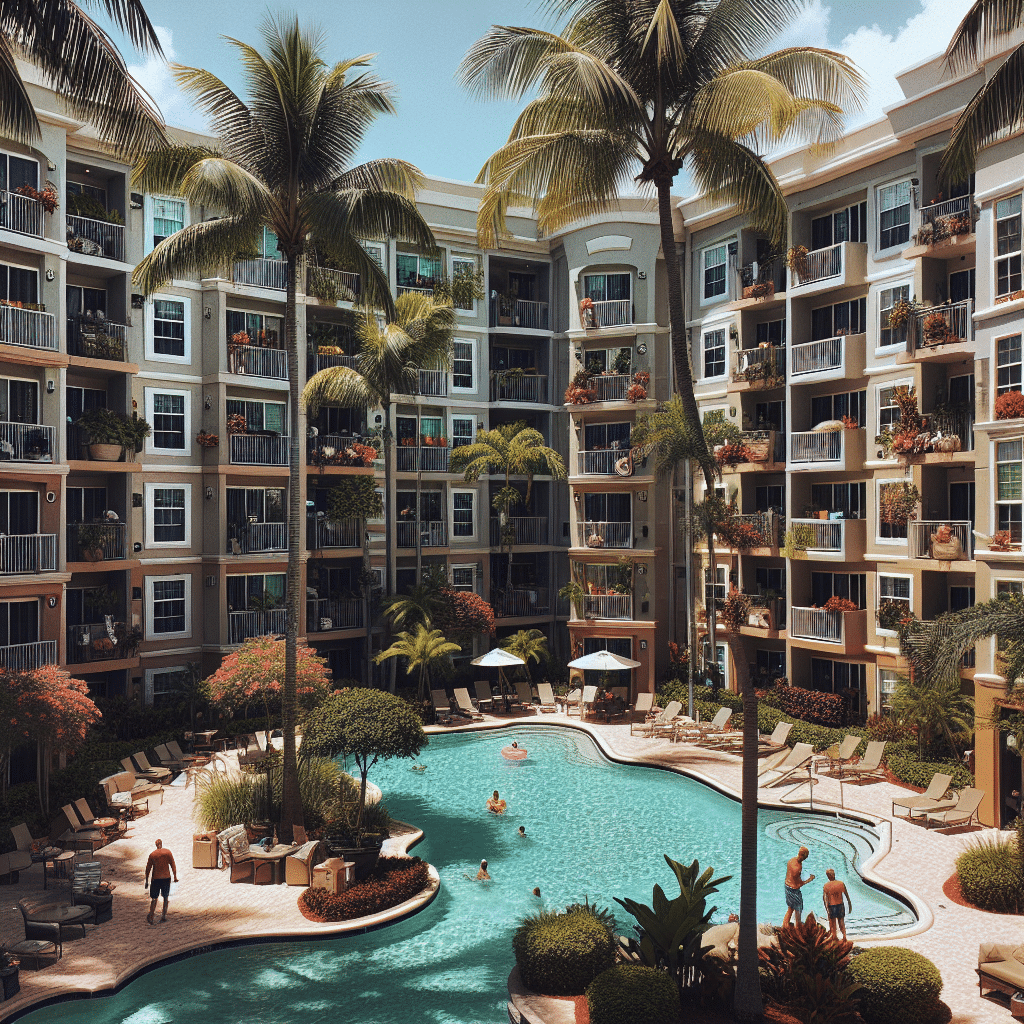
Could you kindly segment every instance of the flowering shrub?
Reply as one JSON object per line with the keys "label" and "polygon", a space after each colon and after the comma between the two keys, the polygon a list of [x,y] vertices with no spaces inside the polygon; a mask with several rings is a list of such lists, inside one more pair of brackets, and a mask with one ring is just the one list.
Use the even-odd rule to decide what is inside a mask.
{"label": "flowering shrub", "polygon": [[379,858],[369,877],[350,886],[337,896],[327,890],[310,888],[302,893],[300,900],[311,914],[326,921],[340,921],[369,916],[393,907],[412,898],[424,890],[429,883],[427,864],[416,858]]}
{"label": "flowering shrub", "polygon": [[720,467],[728,465],[733,466],[750,461],[749,456],[749,451],[746,445],[741,442],[739,443],[727,443],[716,449],[714,456]]}
{"label": "flowering shrub", "polygon": [[626,394],[627,400],[634,403],[647,399],[647,391],[643,386],[637,383],[633,383],[628,388]]}
{"label": "flowering shrub", "polygon": [[247,345],[251,343],[250,337],[246,331],[241,331],[233,334],[230,340],[231,345]]}
{"label": "flowering shrub", "polygon": [[1011,550],[1011,536],[1008,530],[998,531],[992,535],[989,546],[991,551],[1001,551],[1005,552]]}
{"label": "flowering shrub", "polygon": [[639,385],[645,388],[650,384],[650,374],[645,371],[639,371],[634,374],[633,381],[634,384]]}
{"label": "flowering shrub", "polygon": [[210,448],[218,447],[219,443],[219,436],[202,430],[196,435],[196,441],[201,447]]}
{"label": "flowering shrub", "polygon": [[934,312],[925,317],[922,324],[922,329],[924,340],[927,345],[940,345],[950,340],[953,336],[945,316],[940,312]]}
{"label": "flowering shrub", "polygon": [[995,406],[995,416],[996,420],[1014,419],[1024,417],[1024,395],[1019,391],[1010,391],[996,397]]}
{"label": "flowering shrub", "polygon": [[472,642],[472,638],[480,633],[491,637],[495,631],[495,616],[492,606],[476,593],[446,589],[442,594],[442,600],[433,617],[433,627],[442,631],[445,638],[464,648]]}
{"label": "flowering shrub", "polygon": [[48,213],[53,213],[59,208],[59,199],[57,191],[51,183],[47,182],[43,190],[39,191],[27,184],[19,186],[15,191],[19,194],[39,202]]}
{"label": "flowering shrub", "polygon": [[824,603],[824,610],[831,612],[847,612],[857,610],[857,604],[848,598],[837,596],[832,596]]}
{"label": "flowering shrub", "polygon": [[843,724],[843,703],[842,696],[803,689],[798,687],[777,686],[769,692],[772,704],[785,714],[790,715],[811,723],[837,727]]}
{"label": "flowering shrub", "polygon": [[226,416],[226,426],[229,434],[244,434],[247,430],[247,423],[244,415],[237,413],[233,413]]}
{"label": "flowering shrub", "polygon": [[860,425],[856,419],[848,416],[844,415],[842,421],[845,429],[852,430],[859,429]]}

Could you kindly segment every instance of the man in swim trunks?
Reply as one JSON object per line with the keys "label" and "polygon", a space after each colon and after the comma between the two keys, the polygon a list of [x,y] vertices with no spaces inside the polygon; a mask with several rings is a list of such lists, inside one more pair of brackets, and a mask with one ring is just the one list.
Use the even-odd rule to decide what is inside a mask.
{"label": "man in swim trunks", "polygon": [[836,880],[834,869],[827,869],[826,874],[828,880],[823,887],[823,901],[828,914],[830,934],[835,938],[837,922],[841,930],[843,941],[847,939],[845,920],[846,912],[844,905],[844,898],[852,914],[852,902],[845,883]]}
{"label": "man in swim trunks", "polygon": [[[178,882],[174,858],[170,851],[163,848],[162,840],[156,839],[154,851],[150,855],[147,861],[144,884],[150,888],[151,904],[147,920],[150,925],[154,925],[154,917],[159,897],[163,898],[163,904],[161,921],[166,921],[172,872],[174,881]],[[152,874],[152,884],[150,885],[150,874]]]}
{"label": "man in swim trunks", "polygon": [[499,815],[505,813],[507,806],[506,801],[500,798],[499,793],[496,789],[491,798],[488,799],[486,805],[488,811]]}
{"label": "man in swim trunks", "polygon": [[788,861],[785,883],[785,894],[787,909],[783,922],[784,927],[790,923],[791,916],[795,912],[797,925],[801,924],[801,918],[803,907],[802,887],[814,880],[815,876],[811,875],[806,879],[801,878],[803,863],[809,855],[809,850],[805,847],[801,847],[797,855]]}

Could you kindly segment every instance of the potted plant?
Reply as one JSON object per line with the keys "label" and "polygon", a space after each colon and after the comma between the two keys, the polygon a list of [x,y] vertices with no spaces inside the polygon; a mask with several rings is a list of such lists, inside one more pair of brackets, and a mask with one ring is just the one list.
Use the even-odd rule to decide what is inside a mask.
{"label": "potted plant", "polygon": [[922,323],[922,330],[923,338],[925,346],[938,346],[957,339],[952,333],[946,318],[942,312],[937,311],[926,315]]}
{"label": "potted plant", "polygon": [[78,554],[81,561],[96,562],[105,560],[105,545],[112,545],[115,539],[115,531],[112,524],[80,524],[77,532]]}
{"label": "potted plant", "polygon": [[247,431],[247,424],[245,416],[239,413],[231,413],[226,418],[226,427],[229,434],[245,434]]}
{"label": "potted plant", "polygon": [[98,408],[87,412],[77,420],[75,425],[80,428],[87,437],[90,458],[100,461],[118,461],[129,443],[134,447],[135,434],[128,429],[128,417],[106,408]]}
{"label": "potted plant", "polygon": [[920,494],[916,486],[906,481],[882,484],[879,494],[879,519],[888,525],[903,526],[910,520],[916,518],[916,509],[920,501]]}
{"label": "potted plant", "polygon": [[564,394],[565,403],[577,405],[588,404],[596,400],[597,394],[597,389],[591,386],[592,374],[590,370],[584,369],[577,372]]}
{"label": "potted plant", "polygon": [[897,632],[903,623],[913,617],[913,613],[905,603],[891,599],[883,599],[879,604],[876,614],[877,622],[880,629]]}
{"label": "potted plant", "polygon": [[219,436],[200,429],[196,436],[196,441],[199,446],[205,448],[215,448],[219,446]]}
{"label": "potted plant", "polygon": [[808,256],[808,249],[802,245],[798,245],[790,248],[787,252],[785,261],[787,266],[796,277],[799,283],[807,276],[808,270],[807,258]]}
{"label": "potted plant", "polygon": [[584,297],[579,304],[579,310],[581,325],[584,329],[589,329],[597,327],[593,300],[589,297]]}
{"label": "potted plant", "polygon": [[824,610],[831,612],[836,612],[841,613],[857,611],[857,604],[848,598],[834,595],[824,603]]}
{"label": "potted plant", "polygon": [[942,524],[931,534],[929,546],[931,558],[946,561],[959,560],[965,557],[960,539],[952,533],[951,525]]}
{"label": "potted plant", "polygon": [[1006,530],[1002,530],[993,534],[990,540],[989,547],[990,551],[1003,552],[1009,552],[1012,548],[1010,531]]}

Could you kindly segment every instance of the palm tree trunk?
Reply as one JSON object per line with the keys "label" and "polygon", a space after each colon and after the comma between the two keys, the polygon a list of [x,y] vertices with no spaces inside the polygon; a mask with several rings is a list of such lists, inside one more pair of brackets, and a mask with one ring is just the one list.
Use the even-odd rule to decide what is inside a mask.
{"label": "palm tree trunk", "polygon": [[299,274],[305,261],[300,253],[290,252],[288,256],[285,329],[289,382],[290,416],[288,512],[288,551],[286,597],[285,670],[281,693],[282,703],[283,754],[282,769],[282,805],[279,835],[282,842],[292,842],[293,826],[304,823],[297,773],[295,731],[297,716],[297,650],[303,591],[301,584],[302,562],[302,532],[304,507],[301,490],[299,413],[300,401],[296,300]]}
{"label": "palm tree trunk", "polygon": [[395,454],[392,448],[393,439],[390,424],[390,401],[383,408],[383,448],[385,483],[385,583],[385,597],[392,597],[395,592],[395,563],[396,531],[394,517],[396,502],[394,472],[394,460]]}

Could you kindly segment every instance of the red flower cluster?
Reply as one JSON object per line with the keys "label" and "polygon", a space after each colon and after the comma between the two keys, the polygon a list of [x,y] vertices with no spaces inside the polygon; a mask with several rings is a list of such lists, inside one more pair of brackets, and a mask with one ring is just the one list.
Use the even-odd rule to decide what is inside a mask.
{"label": "red flower cluster", "polygon": [[843,701],[841,696],[802,689],[798,687],[774,687],[771,693],[777,706],[784,713],[812,723],[835,727],[843,726]]}
{"label": "red flower cluster", "polygon": [[370,877],[349,887],[338,896],[323,889],[306,889],[300,898],[308,911],[324,921],[339,921],[368,916],[393,907],[414,897],[427,887],[429,880],[427,865],[419,859],[380,858]]}

